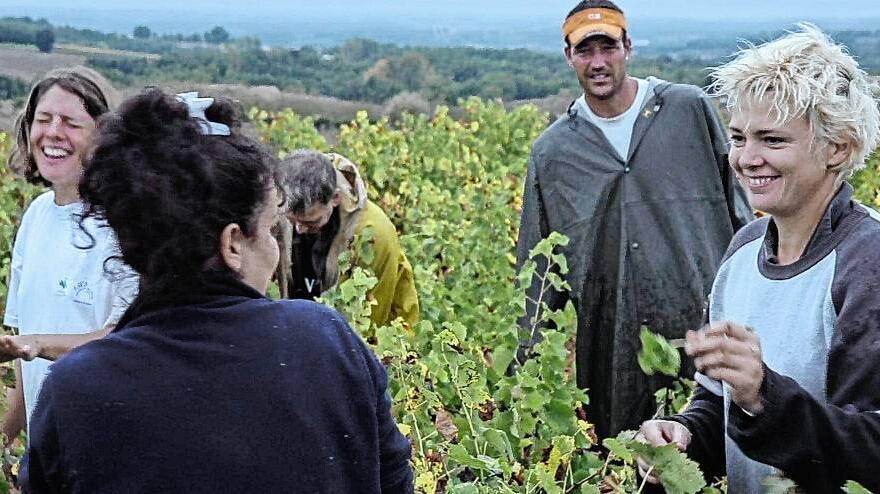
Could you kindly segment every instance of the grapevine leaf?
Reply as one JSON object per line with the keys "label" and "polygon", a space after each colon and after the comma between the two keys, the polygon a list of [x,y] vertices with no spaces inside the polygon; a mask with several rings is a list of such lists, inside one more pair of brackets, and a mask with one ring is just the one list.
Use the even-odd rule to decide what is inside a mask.
{"label": "grapevine leaf", "polygon": [[865,488],[860,484],[854,481],[849,481],[844,485],[843,491],[849,494],[871,494],[869,490]]}
{"label": "grapevine leaf", "polygon": [[627,463],[632,463],[634,458],[631,451],[619,440],[615,438],[606,438],[602,443],[612,454],[620,458]]}
{"label": "grapevine leaf", "polygon": [[695,494],[706,486],[703,476],[695,462],[679,451],[675,444],[670,444],[660,447],[655,447],[634,441],[626,445],[654,467],[654,471],[668,494]]}
{"label": "grapevine leaf", "polygon": [[680,368],[681,360],[677,349],[672,346],[665,338],[643,327],[640,334],[641,349],[638,355],[638,362],[643,372],[649,375],[652,375],[658,372],[670,376],[676,376]]}

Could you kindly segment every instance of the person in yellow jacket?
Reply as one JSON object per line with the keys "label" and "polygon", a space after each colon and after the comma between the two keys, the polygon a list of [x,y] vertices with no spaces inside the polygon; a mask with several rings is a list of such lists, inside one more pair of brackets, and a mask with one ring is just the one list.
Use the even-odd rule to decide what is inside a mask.
{"label": "person in yellow jacket", "polygon": [[283,251],[278,271],[279,286],[282,297],[313,299],[340,281],[339,256],[361,239],[372,243],[372,260],[369,267],[379,281],[370,293],[377,303],[372,307],[371,320],[378,326],[385,325],[399,317],[411,325],[419,319],[419,305],[411,266],[400,247],[396,230],[381,208],[367,199],[366,188],[356,165],[339,154],[327,154],[312,150],[298,150],[283,160],[280,173],[286,196],[286,222],[281,223],[280,234]]}

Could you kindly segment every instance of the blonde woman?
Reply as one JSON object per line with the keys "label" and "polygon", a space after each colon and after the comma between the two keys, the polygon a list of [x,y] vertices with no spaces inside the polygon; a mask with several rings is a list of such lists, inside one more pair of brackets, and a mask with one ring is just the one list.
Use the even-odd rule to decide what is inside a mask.
{"label": "blonde woman", "polygon": [[880,248],[880,220],[875,212],[856,202],[847,179],[878,145],[877,89],[847,52],[812,25],[802,25],[800,30],[763,45],[744,49],[735,60],[714,70],[714,89],[730,109],[731,163],[753,207],[771,215],[745,226],[733,240],[716,277],[710,297],[709,326],[687,334],[686,352],[694,358],[699,384],[690,406],[681,415],[643,423],[639,437],[656,445],[675,443],[703,465],[704,472],[728,476],[729,492],[743,493],[762,492],[766,477],[781,474],[795,481],[804,492],[835,492],[847,480],[856,480],[874,492],[880,491],[880,359]]}

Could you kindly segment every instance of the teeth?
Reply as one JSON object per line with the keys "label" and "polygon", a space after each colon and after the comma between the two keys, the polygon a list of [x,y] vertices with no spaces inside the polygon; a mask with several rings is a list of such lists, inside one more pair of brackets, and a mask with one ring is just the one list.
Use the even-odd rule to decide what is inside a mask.
{"label": "teeth", "polygon": [[762,186],[770,183],[776,177],[748,177],[748,182],[750,186]]}
{"label": "teeth", "polygon": [[42,150],[44,155],[51,158],[63,158],[69,156],[71,153],[67,150],[59,148],[53,147],[43,147]]}

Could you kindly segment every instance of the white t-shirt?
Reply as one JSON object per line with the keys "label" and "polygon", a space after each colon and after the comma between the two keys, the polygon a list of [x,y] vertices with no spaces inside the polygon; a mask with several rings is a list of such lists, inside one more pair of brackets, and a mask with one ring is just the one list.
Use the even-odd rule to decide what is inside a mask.
{"label": "white t-shirt", "polygon": [[589,107],[583,94],[576,103],[579,114],[599,127],[622,159],[627,160],[634,124],[644,104],[648,90],[648,82],[643,79],[635,78],[638,84],[638,90],[633,102],[629,109],[617,116],[608,118],[597,116]]}
{"label": "white t-shirt", "polygon": [[[109,272],[105,273],[105,260],[118,254],[118,245],[112,230],[93,218],[88,218],[83,224],[93,240],[78,226],[78,216],[84,209],[82,201],[62,206],[55,205],[54,192],[49,191],[36,198],[26,210],[14,244],[4,324],[18,329],[20,334],[81,334],[97,330],[117,322],[137,293],[137,277],[128,266],[120,261],[110,261],[106,265]],[[23,389],[28,420],[33,412],[42,383],[49,369],[50,361],[39,358],[29,362],[22,362]],[[78,247],[92,246],[86,250]]]}

